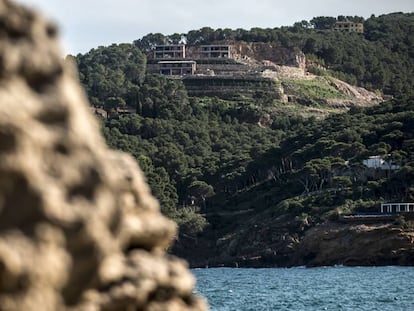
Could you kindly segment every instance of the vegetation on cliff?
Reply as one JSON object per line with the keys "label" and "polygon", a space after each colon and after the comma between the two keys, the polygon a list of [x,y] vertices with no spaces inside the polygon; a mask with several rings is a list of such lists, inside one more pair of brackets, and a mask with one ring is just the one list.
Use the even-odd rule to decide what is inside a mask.
{"label": "vegetation on cliff", "polygon": [[[269,29],[234,30],[205,28],[185,34],[189,44],[197,44],[231,40],[250,42],[266,42],[276,46],[295,47],[304,50],[314,69],[324,76],[319,79],[324,82],[332,76],[393,96],[395,98],[373,108],[352,108],[349,113],[331,116],[324,119],[304,118],[264,92],[258,92],[248,99],[242,96],[226,100],[213,97],[190,97],[181,81],[168,79],[162,76],[145,74],[145,53],[155,44],[179,41],[182,35],[150,34],[130,44],[115,45],[94,49],[84,55],[76,56],[81,79],[93,103],[102,106],[109,112],[112,108],[127,106],[135,108],[136,114],[103,120],[103,132],[110,146],[133,154],[144,170],[155,195],[160,199],[163,211],[181,224],[185,234],[194,235],[206,226],[206,219],[196,211],[206,214],[212,228],[224,224],[220,213],[254,212],[259,217],[289,214],[313,223],[331,217],[341,211],[366,210],[382,200],[413,200],[414,144],[413,55],[413,14],[396,13],[377,17],[373,16],[364,22],[365,34],[335,32],[323,29],[323,19],[297,23],[292,27]],[[304,81],[286,80],[282,82],[302,96],[326,98],[341,96],[332,85]],[[378,156],[399,166],[396,170],[370,172],[361,162],[370,156]],[[226,232],[235,228],[229,225]]]}

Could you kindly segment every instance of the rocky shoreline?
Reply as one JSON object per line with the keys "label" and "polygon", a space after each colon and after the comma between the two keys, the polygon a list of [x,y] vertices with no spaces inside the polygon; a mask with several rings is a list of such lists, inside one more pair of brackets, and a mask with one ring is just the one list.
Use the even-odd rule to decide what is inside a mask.
{"label": "rocky shoreline", "polygon": [[383,222],[366,224],[362,223],[345,223],[337,221],[328,221],[313,225],[297,219],[291,219],[281,216],[278,223],[271,222],[240,229],[232,235],[214,240],[211,232],[196,239],[180,239],[174,249],[174,253],[186,259],[192,268],[215,267],[249,267],[253,268],[276,267],[309,266],[308,267],[341,265],[350,266],[375,266],[394,265],[409,266],[414,265],[414,230],[410,222],[398,223],[398,220],[391,223]]}

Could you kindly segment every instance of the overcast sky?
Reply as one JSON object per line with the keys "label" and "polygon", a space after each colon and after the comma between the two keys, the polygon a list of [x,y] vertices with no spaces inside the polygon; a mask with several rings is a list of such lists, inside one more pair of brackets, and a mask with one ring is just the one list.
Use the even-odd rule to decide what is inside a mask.
{"label": "overcast sky", "polygon": [[379,15],[394,12],[414,12],[414,0],[249,0],[101,0],[16,0],[41,10],[57,22],[61,30],[64,51],[71,54],[84,53],[95,47],[115,43],[131,42],[149,33],[159,32],[165,34],[182,33],[208,26],[214,28],[240,28],[249,29],[253,27],[273,28],[283,26],[291,26],[295,21],[309,20],[317,16],[359,15],[368,18],[372,14]]}

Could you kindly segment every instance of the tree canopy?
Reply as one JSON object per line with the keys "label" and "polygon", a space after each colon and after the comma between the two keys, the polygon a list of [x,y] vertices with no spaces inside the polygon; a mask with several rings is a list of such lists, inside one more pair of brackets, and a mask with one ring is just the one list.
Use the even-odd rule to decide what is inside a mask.
{"label": "tree canopy", "polygon": [[[337,18],[317,17],[309,21],[301,21],[290,27],[269,29],[253,28],[249,30],[212,29],[207,27],[184,34],[150,34],[132,43],[99,47],[75,58],[78,64],[80,78],[92,103],[107,110],[122,107],[131,107],[137,113],[102,120],[103,134],[111,147],[132,153],[144,171],[155,195],[160,201],[163,212],[177,220],[188,234],[194,235],[205,227],[206,223],[200,212],[237,205],[252,206],[255,199],[260,198],[261,208],[283,207],[284,211],[291,209],[301,214],[315,204],[309,195],[313,193],[325,193],[327,200],[324,204],[333,208],[345,200],[413,199],[414,143],[414,79],[414,39],[413,34],[414,14],[395,13],[367,19],[341,16]],[[267,116],[274,102],[258,92],[249,101],[242,97],[225,100],[214,97],[189,97],[182,81],[146,73],[146,54],[157,44],[178,43],[185,36],[189,45],[228,41],[267,42],[273,45],[299,48],[315,63],[326,68],[329,74],[394,97],[379,106],[370,108],[352,108],[349,113],[332,115],[324,120],[306,119],[297,114],[283,113],[283,107],[272,117],[273,122],[267,126],[259,126],[258,122],[261,117]],[[330,30],[333,22],[344,19],[364,22],[365,34],[335,32]],[[398,166],[398,169],[371,173],[361,162],[370,156],[377,156]],[[290,198],[303,198],[289,201],[284,202]]]}

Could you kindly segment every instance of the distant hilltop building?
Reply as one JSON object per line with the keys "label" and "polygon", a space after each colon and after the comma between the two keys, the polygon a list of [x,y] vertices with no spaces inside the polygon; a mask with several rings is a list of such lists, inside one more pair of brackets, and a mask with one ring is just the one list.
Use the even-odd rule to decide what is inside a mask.
{"label": "distant hilltop building", "polygon": [[348,32],[353,32],[362,33],[364,32],[364,28],[363,23],[359,23],[347,21],[340,21],[336,22],[333,29],[337,31]]}

